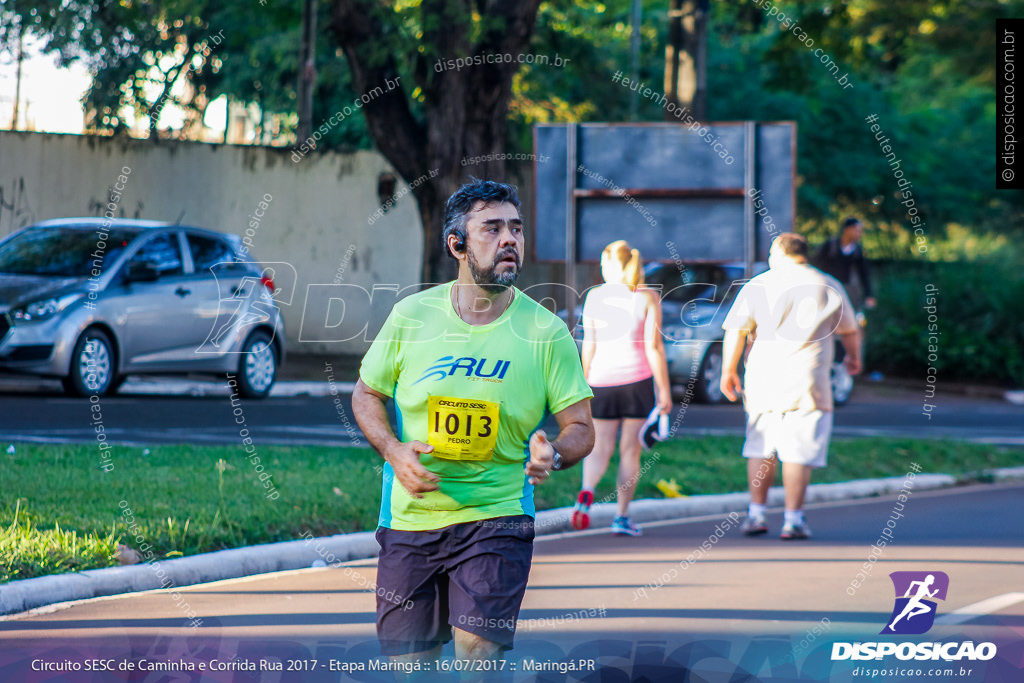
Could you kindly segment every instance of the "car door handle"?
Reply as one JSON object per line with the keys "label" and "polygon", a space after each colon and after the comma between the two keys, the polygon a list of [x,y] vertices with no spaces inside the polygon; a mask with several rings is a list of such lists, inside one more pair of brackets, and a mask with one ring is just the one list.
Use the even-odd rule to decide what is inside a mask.
{"label": "car door handle", "polygon": [[236,296],[245,296],[247,292],[245,288],[240,286],[235,286],[231,288],[231,293]]}
{"label": "car door handle", "polygon": [[183,298],[191,294],[191,290],[180,287],[173,292],[178,296]]}

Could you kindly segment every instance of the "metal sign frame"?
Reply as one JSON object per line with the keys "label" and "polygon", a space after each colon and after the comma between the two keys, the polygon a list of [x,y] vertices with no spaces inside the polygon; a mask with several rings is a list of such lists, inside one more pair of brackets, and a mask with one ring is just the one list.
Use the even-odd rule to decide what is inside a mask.
{"label": "metal sign frame", "polygon": [[[586,133],[610,129],[622,138],[620,145],[628,145],[631,136],[649,132],[671,135],[682,129],[684,138],[689,134],[697,135],[689,126],[679,123],[596,123],[537,124],[533,131],[535,153],[533,163],[535,191],[532,223],[536,231],[531,250],[533,258],[539,262],[564,262],[567,288],[567,310],[572,314],[575,309],[575,289],[578,263],[597,263],[595,258],[579,258],[581,205],[591,208],[596,201],[620,198],[649,199],[654,201],[677,200],[679,206],[696,201],[715,204],[715,200],[724,200],[734,207],[736,200],[742,199],[742,226],[735,237],[742,241],[735,257],[703,258],[699,256],[686,259],[692,262],[721,262],[743,260],[748,278],[752,275],[755,261],[767,256],[768,238],[761,239],[752,196],[761,178],[773,184],[773,204],[785,220],[776,227],[778,233],[792,230],[795,222],[797,145],[796,125],[793,121],[743,122],[708,122],[700,124],[708,130],[735,136],[735,127],[741,127],[743,153],[736,160],[742,164],[742,186],[726,180],[736,175],[736,171],[722,164],[708,164],[711,176],[703,175],[699,186],[666,186],[652,182],[636,187],[580,187],[580,148]],[[557,196],[562,188],[553,188],[542,179],[537,159],[555,163],[547,172],[554,173],[563,150],[546,148],[538,139],[543,129],[551,129],[552,139],[557,139],[557,129],[564,129],[564,226],[555,217],[543,224],[538,221],[538,212],[545,211],[544,200]],[[779,128],[788,128],[789,146],[778,163],[759,154],[759,129],[772,129],[776,134]],[[564,229],[564,256],[560,258],[538,253],[541,234],[555,235]],[[643,171],[642,164],[634,162],[626,174],[634,176]],[[788,177],[775,170],[782,165],[788,166]],[[698,156],[707,157],[710,149],[697,148]],[[773,151],[779,156],[779,146],[777,142]]]}

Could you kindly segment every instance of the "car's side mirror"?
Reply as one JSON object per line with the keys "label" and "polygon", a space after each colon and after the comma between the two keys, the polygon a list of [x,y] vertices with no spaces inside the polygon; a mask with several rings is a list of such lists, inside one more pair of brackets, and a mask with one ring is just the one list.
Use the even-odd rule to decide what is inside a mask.
{"label": "car's side mirror", "polygon": [[159,279],[159,272],[153,263],[141,261],[134,261],[129,263],[126,267],[123,280],[127,283],[138,282],[151,282]]}

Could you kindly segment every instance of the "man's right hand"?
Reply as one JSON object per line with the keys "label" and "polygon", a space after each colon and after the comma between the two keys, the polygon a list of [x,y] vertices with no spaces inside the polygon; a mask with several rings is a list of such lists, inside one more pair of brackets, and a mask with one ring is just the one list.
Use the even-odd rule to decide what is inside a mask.
{"label": "man's right hand", "polygon": [[853,376],[859,374],[862,368],[861,362],[859,358],[847,354],[844,360],[844,364],[849,375]]}
{"label": "man's right hand", "polygon": [[416,440],[406,443],[400,443],[386,453],[386,459],[391,465],[399,481],[412,497],[421,499],[422,493],[438,490],[439,477],[425,468],[420,462],[419,454],[432,452],[434,447]]}
{"label": "man's right hand", "polygon": [[721,377],[720,384],[720,388],[723,393],[730,401],[735,402],[742,393],[742,381],[739,375],[735,370],[729,371],[724,370]]}

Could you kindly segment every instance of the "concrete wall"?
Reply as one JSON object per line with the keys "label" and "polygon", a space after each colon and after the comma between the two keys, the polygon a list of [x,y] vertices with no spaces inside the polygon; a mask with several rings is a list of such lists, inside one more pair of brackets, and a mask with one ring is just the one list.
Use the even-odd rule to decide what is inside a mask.
{"label": "concrete wall", "polygon": [[[338,325],[342,312],[336,301],[329,313],[329,299],[340,291],[334,283],[359,286],[369,291],[383,283],[405,287],[418,282],[422,255],[422,226],[414,200],[400,180],[396,193],[400,197],[384,216],[369,223],[380,204],[377,194],[378,174],[392,170],[386,160],[376,152],[310,154],[294,164],[289,151],[277,148],[0,131],[0,238],[36,221],[53,218],[102,215],[123,168],[130,170],[115,216],[170,221],[246,236],[247,229],[254,256],[265,264],[275,262],[276,281],[281,288],[289,352],[362,353],[367,343],[347,325]],[[374,330],[389,307],[382,296],[372,308],[370,326]],[[265,194],[271,197],[261,218],[254,216]],[[356,321],[348,314],[346,323]]]}

